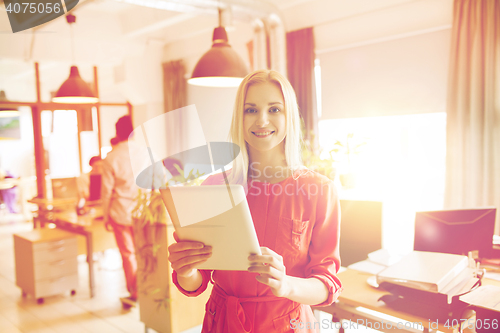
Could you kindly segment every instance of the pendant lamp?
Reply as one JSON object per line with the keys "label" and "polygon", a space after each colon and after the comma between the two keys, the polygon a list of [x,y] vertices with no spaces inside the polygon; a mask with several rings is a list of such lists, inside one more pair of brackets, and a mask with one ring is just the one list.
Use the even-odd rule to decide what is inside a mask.
{"label": "pendant lamp", "polygon": [[[5,106],[5,107],[0,105],[0,114],[0,118],[12,117],[16,117],[20,115],[20,114],[17,108],[9,106]],[[1,105],[1,102],[8,102],[8,100],[6,97],[5,91],[1,90],[3,91],[0,91],[0,103]]]}
{"label": "pendant lamp", "polygon": [[[60,103],[94,103],[98,102],[98,99],[84,80],[82,79],[76,66],[71,66],[69,76],[60,87],[52,99],[53,102]],[[71,14],[66,15],[66,20],[72,29],[72,24],[76,22],[76,17]],[[73,63],[74,61],[74,48],[72,44]],[[71,32],[71,39],[73,45],[73,35]]]}
{"label": "pendant lamp", "polygon": [[196,65],[194,69],[191,77],[188,81],[189,84],[201,86],[224,87],[234,87],[239,86],[244,77],[248,74],[248,70],[245,64],[241,58],[229,44],[226,30],[221,23],[221,9],[219,9],[219,26],[214,29],[213,36],[213,43],[211,49],[202,56]]}

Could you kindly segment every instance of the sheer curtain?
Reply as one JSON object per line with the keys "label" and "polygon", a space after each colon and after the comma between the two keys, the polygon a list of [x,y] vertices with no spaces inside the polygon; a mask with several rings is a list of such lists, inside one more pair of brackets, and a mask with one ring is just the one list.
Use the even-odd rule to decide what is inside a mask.
{"label": "sheer curtain", "polygon": [[[448,88],[447,117],[447,147],[445,208],[461,208],[487,206],[494,206],[500,210],[500,1],[466,0],[455,0],[454,4],[451,55]],[[499,234],[500,224],[497,218],[496,234]]]}
{"label": "sheer curtain", "polygon": [[287,67],[288,77],[295,91],[301,115],[304,121],[305,129],[305,135],[304,139],[311,141],[313,147],[317,147],[318,125],[318,118],[316,108],[316,90],[314,82],[314,62],[315,58],[314,47],[314,39],[313,28],[309,27],[287,33]]}
{"label": "sheer curtain", "polygon": [[186,106],[187,96],[187,82],[185,78],[186,71],[184,64],[182,60],[177,60],[169,62],[163,64],[164,90],[164,102],[165,112],[168,112],[177,109],[181,107]]}
{"label": "sheer curtain", "polygon": [[[163,63],[164,99],[164,109],[165,113],[175,110],[182,107],[187,106],[187,81],[185,77],[186,71],[184,63],[182,60],[177,60]],[[186,133],[186,130],[181,130],[187,126],[185,119],[182,119],[182,114],[176,115],[175,122],[169,122],[166,129],[167,147],[167,152],[180,151],[183,145],[186,141],[185,137],[179,135],[179,133]]]}

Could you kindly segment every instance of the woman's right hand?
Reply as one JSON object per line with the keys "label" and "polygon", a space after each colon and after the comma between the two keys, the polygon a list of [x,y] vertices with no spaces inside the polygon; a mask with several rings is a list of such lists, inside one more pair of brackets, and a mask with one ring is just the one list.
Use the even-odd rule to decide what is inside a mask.
{"label": "woman's right hand", "polygon": [[177,273],[177,275],[186,278],[194,276],[197,271],[197,266],[210,258],[212,254],[212,246],[205,246],[202,242],[188,241],[180,241],[175,231],[173,235],[176,242],[168,247],[169,255],[168,259],[170,262],[172,267]]}

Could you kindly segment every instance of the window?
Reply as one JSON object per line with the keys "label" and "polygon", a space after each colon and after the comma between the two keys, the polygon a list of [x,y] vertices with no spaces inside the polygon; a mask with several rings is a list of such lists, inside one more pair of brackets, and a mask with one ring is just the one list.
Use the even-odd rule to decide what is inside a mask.
{"label": "window", "polygon": [[422,210],[442,209],[444,197],[446,137],[446,114],[443,112],[411,115],[323,120],[319,122],[319,143],[323,151],[323,157],[336,146],[337,141],[345,145],[349,134],[351,147],[359,146],[358,153],[336,155],[337,174],[342,175],[349,174],[355,176],[355,186],[351,188],[342,187],[341,198],[383,201],[384,212],[383,221],[384,225],[382,247],[401,252],[411,251],[413,247],[414,212]]}
{"label": "window", "polygon": [[75,177],[80,174],[78,140],[78,135],[77,114],[75,110],[57,110],[53,112],[49,111],[42,111],[42,133],[44,142],[44,146],[48,159],[48,164],[47,166],[50,170],[50,178],[57,178]]}
{"label": "window", "polygon": [[317,109],[318,118],[321,118],[322,114],[322,98],[321,94],[322,90],[321,77],[321,72],[320,59],[316,58],[314,62],[314,78],[316,87],[316,91]]}

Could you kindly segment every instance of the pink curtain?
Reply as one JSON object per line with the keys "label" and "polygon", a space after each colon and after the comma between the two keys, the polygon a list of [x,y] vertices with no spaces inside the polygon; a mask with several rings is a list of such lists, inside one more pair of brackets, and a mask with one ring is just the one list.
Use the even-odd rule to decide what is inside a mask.
{"label": "pink curtain", "polygon": [[253,71],[255,67],[254,64],[254,44],[253,40],[250,40],[250,41],[246,43],[248,53],[249,57],[250,66],[250,70]]}
{"label": "pink curtain", "polygon": [[[500,1],[478,0],[455,0],[454,5],[451,52],[448,89],[447,114],[447,144],[445,208],[462,208],[488,206],[494,206],[500,211]],[[496,234],[498,235],[500,223],[497,216]]]}
{"label": "pink curtain", "polygon": [[318,121],[316,106],[316,89],[314,79],[314,63],[315,57],[314,48],[314,40],[313,27],[307,28],[287,33],[287,65],[288,77],[296,93],[300,112],[304,122],[305,128],[305,134],[304,139],[310,141],[312,147],[317,147]]}

